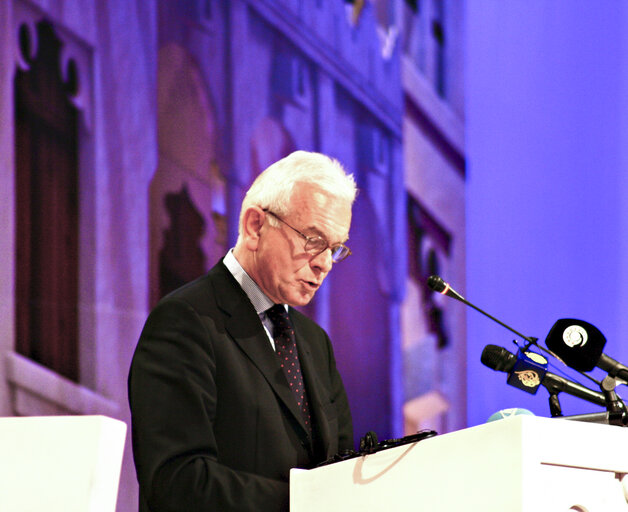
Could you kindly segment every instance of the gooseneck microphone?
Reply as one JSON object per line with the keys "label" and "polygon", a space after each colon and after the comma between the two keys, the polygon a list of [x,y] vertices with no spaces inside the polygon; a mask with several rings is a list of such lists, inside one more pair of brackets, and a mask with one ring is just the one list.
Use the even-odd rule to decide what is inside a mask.
{"label": "gooseneck microphone", "polygon": [[456,291],[438,275],[433,275],[428,278],[427,283],[428,287],[432,290],[455,299],[474,309],[515,334],[519,336],[528,343],[526,350],[530,345],[534,345],[538,349],[555,357],[560,361],[574,369],[583,376],[600,387],[600,382],[590,375],[567,363],[557,353],[553,351],[552,347],[546,343],[547,349],[537,343],[538,338],[526,336],[471,303]]}
{"label": "gooseneck microphone", "polygon": [[466,303],[466,300],[458,293],[447,283],[439,276],[435,275],[431,275],[428,279],[427,283],[429,288],[441,294],[449,296]]}
{"label": "gooseneck microphone", "polygon": [[453,298],[474,309],[510,331],[519,336],[529,343],[536,345],[537,338],[528,337],[520,333],[514,329],[476,306],[468,301],[456,291],[438,275],[433,275],[428,278],[427,283],[428,287],[434,291]]}
{"label": "gooseneck microphone", "polygon": [[[601,406],[606,406],[606,401],[604,395],[579,384],[549,372],[539,372],[536,380],[541,381],[535,386],[543,385],[552,394],[563,392]],[[481,356],[481,362],[486,366],[496,371],[504,372],[509,374],[508,384],[524,389],[510,381],[512,376],[517,378],[518,357],[513,354],[503,347],[488,344],[484,349]]]}

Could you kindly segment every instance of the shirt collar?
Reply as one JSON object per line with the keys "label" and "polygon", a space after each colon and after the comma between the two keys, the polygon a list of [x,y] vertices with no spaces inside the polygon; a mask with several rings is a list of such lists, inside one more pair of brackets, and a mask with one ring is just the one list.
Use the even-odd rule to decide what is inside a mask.
{"label": "shirt collar", "polygon": [[251,302],[258,316],[274,305],[274,302],[268,298],[255,282],[246,272],[233,254],[233,249],[230,249],[226,256],[224,257],[223,262],[227,268],[242,288]]}

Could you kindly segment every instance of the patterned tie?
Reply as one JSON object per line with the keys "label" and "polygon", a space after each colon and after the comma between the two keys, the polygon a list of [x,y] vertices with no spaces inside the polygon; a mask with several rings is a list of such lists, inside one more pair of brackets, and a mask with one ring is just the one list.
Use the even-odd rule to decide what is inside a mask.
{"label": "patterned tie", "polygon": [[272,321],[274,328],[273,338],[274,337],[276,353],[280,360],[280,364],[288,381],[290,387],[295,397],[304,419],[306,425],[311,434],[311,417],[299,361],[295,339],[294,329],[285,307],[280,304],[276,304],[266,311],[268,318]]}

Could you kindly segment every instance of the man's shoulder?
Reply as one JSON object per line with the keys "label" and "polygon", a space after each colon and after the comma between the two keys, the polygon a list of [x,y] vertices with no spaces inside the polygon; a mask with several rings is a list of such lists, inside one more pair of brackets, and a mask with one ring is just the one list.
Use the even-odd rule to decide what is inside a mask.
{"label": "man's shoulder", "polygon": [[226,279],[230,274],[224,265],[221,260],[206,273],[186,283],[172,291],[163,297],[162,300],[165,300],[173,298],[184,298],[193,296],[199,293],[203,293],[215,286],[216,280]]}
{"label": "man's shoulder", "polygon": [[196,306],[214,304],[217,296],[227,294],[232,290],[237,289],[237,283],[221,261],[220,261],[206,273],[174,290],[160,299],[158,305],[162,305],[168,303],[181,301]]}

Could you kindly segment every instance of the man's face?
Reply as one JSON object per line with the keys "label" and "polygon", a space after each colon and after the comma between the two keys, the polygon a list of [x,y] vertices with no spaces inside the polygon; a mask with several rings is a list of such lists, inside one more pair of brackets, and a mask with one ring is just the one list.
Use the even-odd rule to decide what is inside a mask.
{"label": "man's face", "polygon": [[[306,240],[286,225],[280,222],[278,228],[270,225],[270,217],[267,213],[260,234],[259,244],[253,256],[256,270],[254,278],[262,290],[276,303],[286,303],[292,306],[303,306],[309,303],[332,267],[331,251],[328,249],[315,257],[304,251]],[[283,220],[307,236],[320,236],[331,245],[347,241],[351,220],[351,205],[333,198],[312,185],[297,184],[292,197],[291,205]]]}

